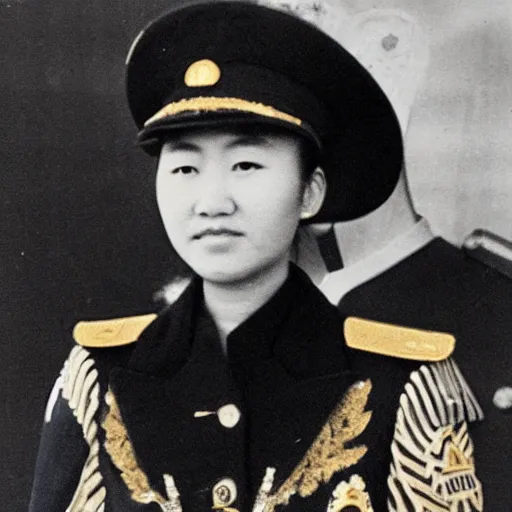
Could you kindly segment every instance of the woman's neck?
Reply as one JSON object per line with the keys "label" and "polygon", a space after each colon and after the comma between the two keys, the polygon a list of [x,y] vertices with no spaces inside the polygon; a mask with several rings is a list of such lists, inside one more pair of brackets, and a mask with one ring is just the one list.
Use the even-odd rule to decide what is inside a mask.
{"label": "woman's neck", "polygon": [[289,262],[287,261],[281,264],[242,282],[220,283],[208,281],[203,281],[203,288],[205,304],[213,319],[219,332],[224,353],[226,353],[226,341],[229,334],[270,299],[286,280],[289,268]]}

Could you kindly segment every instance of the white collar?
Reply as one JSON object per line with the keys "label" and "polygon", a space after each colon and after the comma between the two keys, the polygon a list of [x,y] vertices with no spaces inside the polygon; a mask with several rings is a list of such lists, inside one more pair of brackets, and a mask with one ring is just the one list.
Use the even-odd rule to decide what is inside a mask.
{"label": "white collar", "polygon": [[397,264],[432,241],[434,235],[427,220],[422,218],[409,229],[392,240],[382,248],[350,266],[327,274],[319,285],[320,289],[332,304],[337,305],[344,296],[351,290],[376,277]]}

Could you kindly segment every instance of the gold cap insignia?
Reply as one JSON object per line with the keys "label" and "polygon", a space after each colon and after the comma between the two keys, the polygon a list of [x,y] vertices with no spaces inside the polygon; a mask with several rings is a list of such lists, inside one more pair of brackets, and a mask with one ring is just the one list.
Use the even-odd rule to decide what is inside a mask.
{"label": "gold cap insignia", "polygon": [[185,84],[189,87],[198,87],[211,86],[215,84],[219,81],[221,74],[219,66],[211,60],[207,59],[203,59],[192,63],[185,72],[184,79]]}
{"label": "gold cap insignia", "polygon": [[73,337],[78,344],[85,347],[98,347],[105,348],[126,345],[136,341],[142,332],[157,316],[156,314],[148,314],[138,316],[96,321],[82,321],[77,323],[73,330]]}
{"label": "gold cap insignia", "polygon": [[369,494],[365,490],[366,485],[362,477],[358,475],[352,475],[348,483],[344,481],[337,485],[329,502],[327,512],[341,512],[350,507],[361,512],[373,512],[373,509],[370,500]]}
{"label": "gold cap insignia", "polygon": [[441,361],[449,357],[455,348],[455,339],[453,335],[446,333],[415,329],[352,317],[345,319],[344,328],[345,341],[349,347],[378,354],[412,360],[431,361]]}

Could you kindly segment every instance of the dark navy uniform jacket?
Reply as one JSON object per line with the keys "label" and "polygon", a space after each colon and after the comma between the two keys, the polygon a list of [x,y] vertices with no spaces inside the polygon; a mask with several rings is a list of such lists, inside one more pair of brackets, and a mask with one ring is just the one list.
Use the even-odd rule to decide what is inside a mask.
{"label": "dark navy uniform jacket", "polygon": [[[366,268],[373,267],[372,274],[365,274],[361,282],[354,281],[339,302],[340,308],[350,314],[422,329],[433,329],[453,333],[457,340],[454,357],[482,407],[485,419],[470,431],[474,441],[477,472],[482,483],[484,492],[484,509],[491,512],[512,510],[512,441],[512,415],[496,407],[492,402],[496,391],[506,386],[512,386],[512,284],[510,279],[491,268],[469,257],[462,251],[440,238],[422,237],[425,244],[418,240],[420,247],[403,259],[397,253],[380,266],[362,263]],[[389,253],[382,250],[378,257],[381,262],[387,259]],[[405,251],[408,244],[402,241],[400,250]],[[339,272],[351,272],[349,267]]]}
{"label": "dark navy uniform jacket", "polygon": [[468,510],[481,510],[481,488],[475,473],[467,424],[479,417],[479,407],[451,359],[432,363],[365,354],[376,365],[369,367],[358,350],[348,349],[343,340],[343,319],[303,273],[292,266],[289,277],[276,294],[261,308],[227,337],[227,358],[223,355],[213,321],[203,306],[201,282],[195,279],[182,296],[143,331],[137,342],[122,347],[100,348],[74,347],[50,397],[42,436],[30,508],[30,512],[95,511],[205,511],[210,510],[266,512],[335,511],[431,510],[448,510],[458,502]]}

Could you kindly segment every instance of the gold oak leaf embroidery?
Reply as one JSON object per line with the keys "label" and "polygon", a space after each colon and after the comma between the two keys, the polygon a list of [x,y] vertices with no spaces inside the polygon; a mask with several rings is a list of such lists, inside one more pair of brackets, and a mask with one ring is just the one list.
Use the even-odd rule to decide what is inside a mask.
{"label": "gold oak leaf embroidery", "polygon": [[322,483],[327,483],[335,473],[356,464],[367,452],[367,447],[363,445],[348,448],[344,445],[360,435],[365,429],[371,418],[372,412],[364,410],[366,406],[371,388],[370,380],[357,383],[350,387],[343,399],[333,411],[317,437],[301,461],[289,477],[281,486],[276,493],[270,496],[265,507],[265,512],[273,512],[278,505],[287,505],[291,496],[297,493],[303,498],[312,495]]}
{"label": "gold oak leaf embroidery", "polygon": [[105,448],[109,454],[113,463],[121,472],[121,476],[127,487],[131,492],[131,498],[138,503],[158,503],[163,510],[174,512],[181,512],[181,507],[179,503],[179,495],[175,487],[173,478],[169,475],[163,475],[169,500],[165,499],[159,492],[152,489],[146,475],[139,466],[136,459],[133,447],[129,439],[127,431],[122,419],[119,408],[113,393],[109,390],[106,395],[106,401],[109,406],[109,410],[102,424],[106,434]]}

